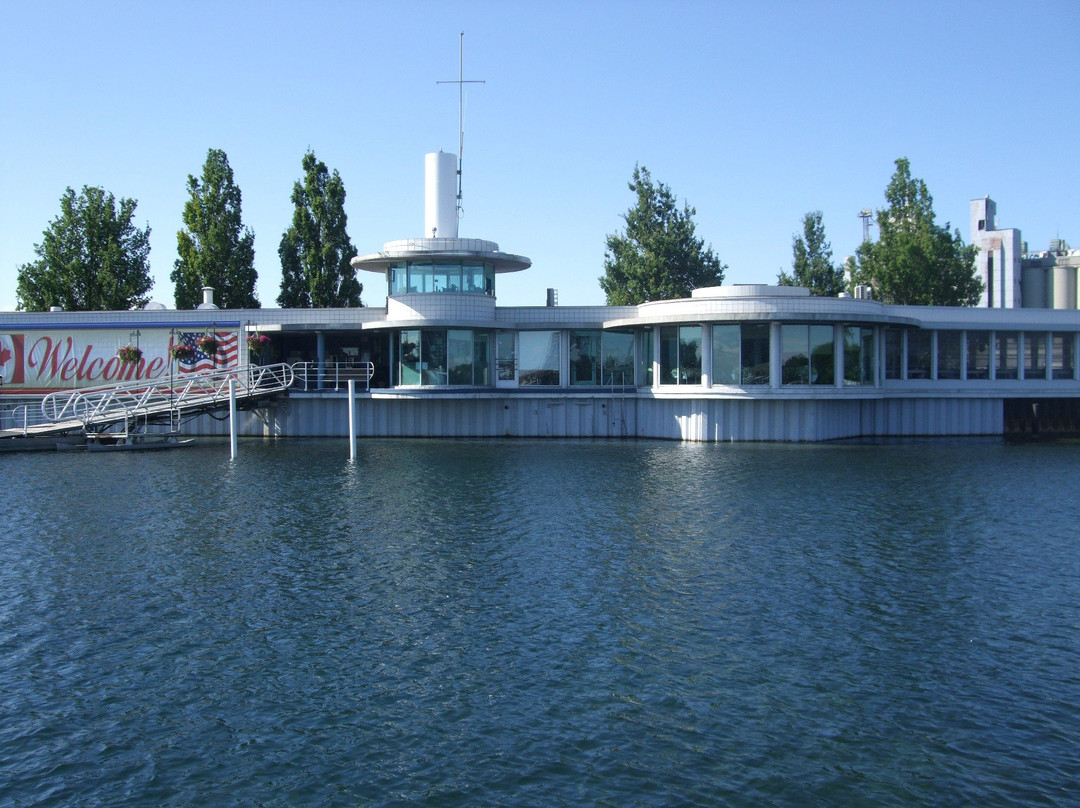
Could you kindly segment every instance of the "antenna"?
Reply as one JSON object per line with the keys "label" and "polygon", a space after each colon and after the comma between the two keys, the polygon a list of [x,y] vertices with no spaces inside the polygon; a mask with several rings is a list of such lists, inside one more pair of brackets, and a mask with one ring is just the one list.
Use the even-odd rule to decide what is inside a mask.
{"label": "antenna", "polygon": [[464,107],[463,96],[463,84],[472,83],[485,84],[485,80],[463,80],[463,41],[464,31],[461,31],[459,37],[459,78],[455,80],[438,81],[437,84],[457,84],[459,88],[459,141],[457,177],[458,181],[457,202],[457,208],[459,219],[462,214],[462,175],[463,153],[463,111]]}
{"label": "antenna", "polygon": [[872,214],[871,209],[862,209],[857,216],[863,221],[863,243],[870,241],[870,221]]}

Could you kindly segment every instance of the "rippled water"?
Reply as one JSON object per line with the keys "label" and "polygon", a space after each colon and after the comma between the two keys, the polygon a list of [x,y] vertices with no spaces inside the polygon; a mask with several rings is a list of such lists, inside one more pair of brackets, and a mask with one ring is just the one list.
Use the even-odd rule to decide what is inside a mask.
{"label": "rippled water", "polygon": [[397,441],[363,443],[353,463],[344,442],[243,443],[235,463],[222,443],[204,441],[191,450],[133,455],[9,455],[0,459],[5,524],[0,535],[0,806],[117,805],[1074,805],[1080,780],[1080,553],[1077,536],[1080,446],[1013,446],[983,441],[862,446],[692,445],[647,442]]}

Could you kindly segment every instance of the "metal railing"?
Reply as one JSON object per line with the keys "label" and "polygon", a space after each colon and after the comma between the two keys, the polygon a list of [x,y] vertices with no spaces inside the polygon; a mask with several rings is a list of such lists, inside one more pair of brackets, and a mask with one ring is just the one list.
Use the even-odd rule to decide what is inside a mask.
{"label": "metal railing", "polygon": [[18,433],[25,437],[29,435],[31,428],[47,422],[36,402],[32,404],[24,403],[0,410],[0,432]]}
{"label": "metal railing", "polygon": [[320,364],[316,362],[299,362],[292,365],[297,390],[306,391],[332,390],[339,391],[347,388],[349,379],[363,384],[365,391],[369,391],[371,382],[375,372],[374,362],[323,362],[320,374]]}
{"label": "metal railing", "polygon": [[263,396],[288,389],[294,382],[293,368],[287,364],[260,366],[244,366],[203,373],[195,373],[168,380],[149,382],[143,380],[105,387],[91,388],[52,393],[44,397],[41,403],[41,410],[46,420],[56,423],[79,421],[85,428],[133,418],[203,410],[228,404],[230,381],[236,381],[236,396],[238,400]]}

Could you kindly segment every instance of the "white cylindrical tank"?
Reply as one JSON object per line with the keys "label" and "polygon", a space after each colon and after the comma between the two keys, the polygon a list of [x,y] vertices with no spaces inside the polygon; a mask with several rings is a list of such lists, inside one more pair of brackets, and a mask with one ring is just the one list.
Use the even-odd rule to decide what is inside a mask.
{"label": "white cylindrical tank", "polygon": [[1024,308],[1047,308],[1046,281],[1046,270],[1042,268],[1029,268],[1024,270],[1022,280],[1022,299]]}
{"label": "white cylindrical tank", "polygon": [[1072,309],[1076,307],[1077,293],[1077,267],[1062,266],[1058,265],[1052,268],[1053,282],[1053,309]]}
{"label": "white cylindrical tank", "polygon": [[429,153],[425,156],[425,225],[424,238],[457,238],[456,181],[457,160],[455,154],[441,152]]}

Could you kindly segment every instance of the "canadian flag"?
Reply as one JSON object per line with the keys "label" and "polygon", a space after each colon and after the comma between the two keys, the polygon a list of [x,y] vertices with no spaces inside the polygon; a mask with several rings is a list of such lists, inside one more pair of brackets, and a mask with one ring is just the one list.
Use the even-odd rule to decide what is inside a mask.
{"label": "canadian flag", "polygon": [[0,376],[4,383],[15,384],[24,384],[24,334],[0,334]]}

